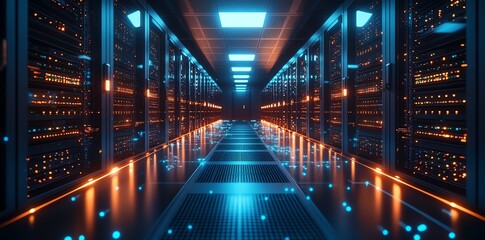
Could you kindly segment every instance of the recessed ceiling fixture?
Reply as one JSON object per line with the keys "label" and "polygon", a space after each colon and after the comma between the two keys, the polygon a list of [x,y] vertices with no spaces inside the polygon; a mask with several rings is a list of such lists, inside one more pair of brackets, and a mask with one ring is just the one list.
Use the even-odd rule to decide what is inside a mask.
{"label": "recessed ceiling fixture", "polygon": [[235,84],[236,88],[245,88],[248,86],[245,84]]}
{"label": "recessed ceiling fixture", "polygon": [[266,15],[266,12],[219,12],[220,21],[223,28],[261,28],[263,27]]}
{"label": "recessed ceiling fixture", "polygon": [[247,79],[243,80],[239,79],[240,80],[234,80],[234,83],[248,83],[248,80]]}
{"label": "recessed ceiling fixture", "polygon": [[248,79],[249,77],[249,75],[234,75],[232,76],[236,79]]}
{"label": "recessed ceiling fixture", "polygon": [[250,72],[252,68],[250,67],[232,67],[232,71],[235,72]]}
{"label": "recessed ceiling fixture", "polygon": [[254,61],[255,57],[255,54],[229,54],[229,60],[232,61]]}

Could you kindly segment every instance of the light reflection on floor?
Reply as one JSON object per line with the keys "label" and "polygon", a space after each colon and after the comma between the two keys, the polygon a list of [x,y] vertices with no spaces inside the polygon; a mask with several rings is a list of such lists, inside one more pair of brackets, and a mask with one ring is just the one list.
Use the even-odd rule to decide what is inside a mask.
{"label": "light reflection on floor", "polygon": [[299,184],[302,189],[330,222],[342,239],[377,239],[381,238],[396,239],[474,239],[481,234],[481,230],[485,226],[485,222],[441,202],[360,165],[350,159],[346,159],[320,144],[308,141],[304,138],[264,122],[260,127],[260,133],[265,141],[278,157],[282,164],[291,174]]}
{"label": "light reflection on floor", "polygon": [[[328,148],[277,128],[265,124],[261,126],[260,133],[283,165],[299,184],[310,203],[314,203],[338,233],[340,239],[477,239],[485,226],[485,222],[379,174],[349,159],[344,159]],[[136,239],[143,238],[155,221],[162,213],[197,167],[205,161],[205,157],[221,137],[225,128],[223,124],[217,124],[181,138],[163,150],[147,158],[134,163],[101,180],[50,205],[0,230],[0,239],[65,239],[68,235],[74,239],[112,239],[119,234],[119,239]]]}

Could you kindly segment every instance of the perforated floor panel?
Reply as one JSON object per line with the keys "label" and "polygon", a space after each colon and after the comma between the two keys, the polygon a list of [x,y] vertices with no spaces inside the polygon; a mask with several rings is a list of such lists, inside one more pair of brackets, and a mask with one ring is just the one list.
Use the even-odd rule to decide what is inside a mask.
{"label": "perforated floor panel", "polygon": [[239,195],[207,194],[189,194],[169,226],[168,230],[159,239],[281,239],[325,239],[318,227],[301,205],[296,196],[292,194]]}
{"label": "perforated floor panel", "polygon": [[214,154],[210,157],[209,161],[274,161],[274,160],[270,153],[266,151],[262,152],[214,152]]}
{"label": "perforated floor panel", "polygon": [[198,183],[227,183],[231,182],[238,183],[244,182],[245,183],[285,183],[289,182],[289,181],[280,168],[276,165],[206,165],[202,170],[202,172],[196,181]]}
{"label": "perforated floor panel", "polygon": [[242,143],[240,144],[249,143],[262,143],[262,141],[258,138],[225,138],[220,142],[223,143]]}
{"label": "perforated floor panel", "polygon": [[262,144],[244,144],[246,145],[238,144],[221,144],[215,149],[218,150],[267,150],[265,146]]}

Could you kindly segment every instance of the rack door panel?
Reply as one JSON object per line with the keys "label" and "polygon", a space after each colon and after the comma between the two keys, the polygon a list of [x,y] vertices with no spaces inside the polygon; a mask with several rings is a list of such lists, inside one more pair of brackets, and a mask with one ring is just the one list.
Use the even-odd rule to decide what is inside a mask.
{"label": "rack door panel", "polygon": [[340,149],[342,141],[342,70],[342,28],[340,20],[337,20],[334,26],[331,27],[326,34],[325,41],[326,39],[326,52],[327,56],[326,67],[326,78],[329,83],[329,94],[327,95],[325,100],[329,103],[329,123],[326,130],[328,133],[329,138],[324,140],[325,142]]}
{"label": "rack door panel", "polygon": [[321,99],[320,91],[321,87],[321,80],[320,73],[321,75],[320,64],[320,41],[317,41],[310,46],[309,51],[309,137],[319,141],[321,136],[321,127],[320,123],[321,105],[320,101]]}
{"label": "rack door panel", "polygon": [[28,146],[27,159],[27,197],[33,197],[66,183],[84,176],[89,173],[100,169],[101,165],[100,148],[100,88],[93,83],[91,72],[91,62],[93,51],[91,21],[92,1],[68,0],[62,2],[50,1],[28,1],[28,101],[27,126]]}
{"label": "rack door panel", "polygon": [[114,0],[114,69],[113,92],[113,122],[114,161],[117,162],[144,151],[144,111],[145,93],[144,78],[139,76],[140,72],[137,72],[137,67],[142,63],[142,58],[139,53],[143,45],[143,30],[129,19],[128,15],[133,14],[139,10],[135,4],[128,0]]}
{"label": "rack door panel", "polygon": [[180,63],[180,88],[179,95],[180,95],[179,99],[180,113],[179,117],[180,129],[180,133],[181,135],[189,132],[189,108],[188,104],[189,100],[188,101],[189,79],[189,61],[188,57],[182,54]]}
{"label": "rack door panel", "polygon": [[169,140],[175,139],[179,135],[178,110],[178,95],[177,91],[178,89],[177,85],[178,81],[178,62],[179,50],[175,44],[174,45],[170,40],[168,48],[168,77],[166,85],[167,90],[167,94],[168,108],[166,113],[168,118],[168,134]]}
{"label": "rack door panel", "polygon": [[[382,68],[382,7],[381,0],[361,1],[355,8],[351,9],[352,13],[356,15],[356,21],[351,22],[354,41],[350,41],[355,52],[349,58],[356,62],[348,65],[349,71],[354,71],[352,97],[352,102],[349,102],[349,109],[355,116],[350,117],[353,121],[349,126],[349,151],[364,158],[378,162],[382,162],[382,143],[383,105],[382,101],[383,97],[382,90],[383,81]],[[362,15],[370,14],[369,18],[366,22],[362,21]]]}
{"label": "rack door panel", "polygon": [[402,30],[408,32],[402,39],[402,48],[403,54],[407,55],[406,63],[402,65],[403,69],[401,79],[402,89],[400,101],[400,106],[403,112],[407,113],[400,123],[399,136],[401,140],[399,148],[402,153],[396,163],[396,167],[400,170],[463,194],[466,180],[466,144],[467,140],[466,113],[466,13],[466,0],[457,1],[408,1],[404,8],[413,10],[405,12],[401,15]]}
{"label": "rack door panel", "polygon": [[307,69],[307,65],[308,57],[306,51],[306,52],[297,58],[297,81],[296,85],[297,93],[297,97],[296,101],[297,105],[297,132],[304,135],[307,135],[307,118],[308,108],[307,106],[309,98],[307,84],[307,76],[308,72]]}
{"label": "rack door panel", "polygon": [[163,84],[164,62],[164,56],[165,52],[163,47],[165,43],[164,39],[165,35],[158,27],[151,23],[150,30],[149,63],[149,81],[148,86],[149,92],[148,97],[149,99],[148,103],[149,117],[149,149],[165,142],[165,117],[164,113],[165,109],[165,85]]}

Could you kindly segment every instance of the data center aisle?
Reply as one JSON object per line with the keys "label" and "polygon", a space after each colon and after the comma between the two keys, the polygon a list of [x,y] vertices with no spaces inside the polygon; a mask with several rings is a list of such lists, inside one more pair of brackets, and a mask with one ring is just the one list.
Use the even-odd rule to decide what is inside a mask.
{"label": "data center aisle", "polygon": [[161,217],[152,235],[152,239],[288,239],[335,239],[336,236],[332,228],[316,207],[309,201],[293,179],[262,141],[250,124],[243,122],[235,122],[225,136],[211,153],[207,157],[205,163],[198,168],[172,203]]}

